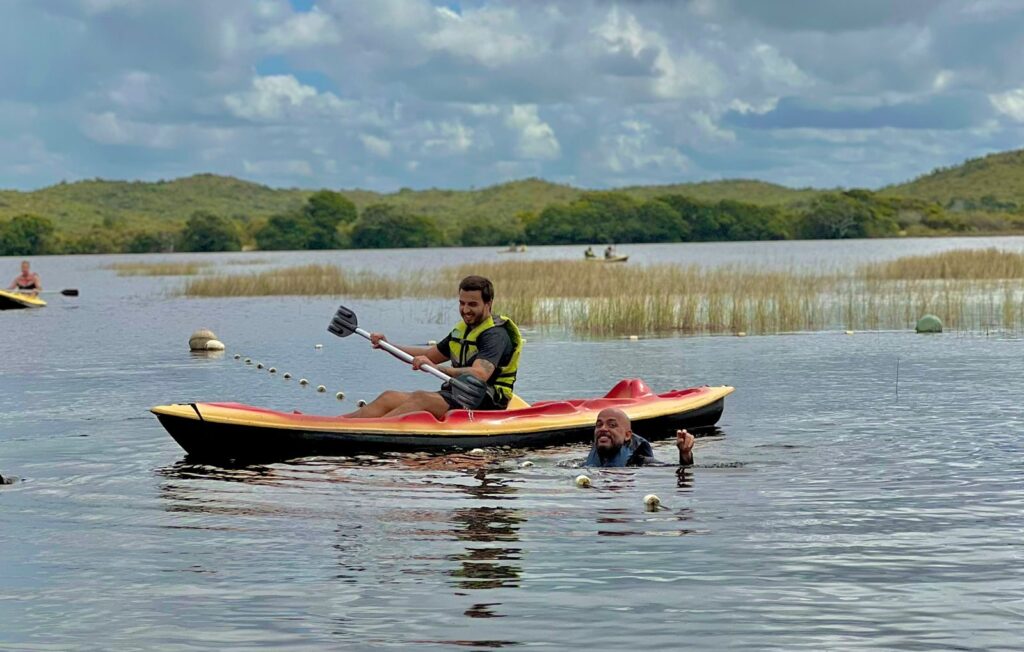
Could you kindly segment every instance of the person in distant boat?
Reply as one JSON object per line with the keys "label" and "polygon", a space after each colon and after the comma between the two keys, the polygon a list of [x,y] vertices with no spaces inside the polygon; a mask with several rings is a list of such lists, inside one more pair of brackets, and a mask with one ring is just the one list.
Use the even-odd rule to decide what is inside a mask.
{"label": "person in distant boat", "polygon": [[[606,408],[599,413],[595,424],[593,444],[590,452],[583,465],[591,467],[629,467],[658,465],[663,466],[669,465],[656,459],[650,443],[642,437],[632,432],[630,418],[619,408]],[[676,430],[676,445],[679,452],[679,466],[689,466],[693,464],[693,454],[694,436],[684,429]]]}
{"label": "person in distant boat", "polygon": [[[459,311],[462,319],[443,340],[428,347],[400,346],[396,347],[413,357],[412,367],[419,370],[423,364],[437,365],[451,360],[451,367],[436,367],[452,378],[470,374],[487,384],[487,393],[482,404],[474,408],[481,410],[504,410],[512,397],[523,340],[518,328],[510,318],[491,314],[494,292],[492,281],[480,276],[473,275],[462,279],[459,285]],[[347,416],[357,418],[372,418],[387,417],[425,410],[440,419],[450,410],[460,408],[447,382],[438,392],[418,391],[413,392],[385,391],[373,401]],[[376,348],[387,339],[382,333],[370,333],[371,344]]]}
{"label": "person in distant boat", "polygon": [[596,255],[591,246],[588,246],[584,253],[585,258],[594,258],[597,256]]}
{"label": "person in distant boat", "polygon": [[30,265],[29,261],[22,261],[21,266],[21,274],[15,278],[8,288],[8,289],[33,296],[37,296],[42,289],[41,281],[38,275],[30,270]]}
{"label": "person in distant boat", "polygon": [[604,252],[605,259],[611,259],[616,255],[614,245],[608,245]]}

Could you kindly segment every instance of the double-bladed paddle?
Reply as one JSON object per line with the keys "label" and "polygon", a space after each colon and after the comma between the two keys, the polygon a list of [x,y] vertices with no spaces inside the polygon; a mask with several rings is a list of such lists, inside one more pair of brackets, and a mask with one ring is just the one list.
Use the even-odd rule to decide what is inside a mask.
{"label": "double-bladed paddle", "polygon": [[[55,290],[45,290],[36,292],[36,294],[56,294],[58,293],[65,296],[79,296],[79,289],[70,288],[68,289],[64,289],[59,291]],[[33,292],[30,290],[26,291],[14,290],[18,293],[23,294],[29,294]]]}
{"label": "double-bladed paddle", "polygon": [[[488,388],[485,382],[469,372],[458,377],[450,377],[432,365],[423,364],[420,368],[446,383],[451,387],[453,397],[458,404],[466,409],[474,409],[480,406],[486,397]],[[372,342],[370,333],[358,326],[358,320],[356,314],[346,306],[340,306],[330,324],[327,330],[338,337],[346,337],[352,334],[357,334]],[[414,360],[412,356],[386,341],[380,340],[378,346],[404,362],[410,363]]]}

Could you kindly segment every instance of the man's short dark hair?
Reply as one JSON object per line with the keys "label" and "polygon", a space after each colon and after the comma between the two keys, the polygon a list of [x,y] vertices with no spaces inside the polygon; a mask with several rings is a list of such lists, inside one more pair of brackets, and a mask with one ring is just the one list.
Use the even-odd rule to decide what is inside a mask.
{"label": "man's short dark hair", "polygon": [[459,291],[480,291],[482,299],[485,304],[489,304],[493,301],[494,293],[493,285],[490,280],[484,277],[476,275],[466,276],[459,285]]}

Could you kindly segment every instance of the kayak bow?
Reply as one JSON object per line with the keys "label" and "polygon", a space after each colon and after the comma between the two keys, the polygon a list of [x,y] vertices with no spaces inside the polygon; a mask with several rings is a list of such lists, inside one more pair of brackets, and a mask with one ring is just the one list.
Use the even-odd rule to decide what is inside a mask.
{"label": "kayak bow", "polygon": [[620,381],[604,398],[539,402],[527,408],[497,411],[452,410],[442,421],[425,411],[389,418],[369,419],[289,413],[235,403],[189,403],[158,406],[151,409],[169,433],[188,454],[199,458],[241,460],[280,460],[313,455],[346,455],[361,452],[388,451],[448,451],[492,446],[543,447],[591,440],[597,413],[608,406],[623,409],[633,422],[633,430],[648,439],[673,437],[677,428],[692,428],[715,425],[723,412],[725,397],[734,391],[734,387],[698,387],[655,394],[639,378]]}
{"label": "kayak bow", "polygon": [[0,310],[19,309],[46,307],[47,302],[37,297],[27,294],[0,290]]}

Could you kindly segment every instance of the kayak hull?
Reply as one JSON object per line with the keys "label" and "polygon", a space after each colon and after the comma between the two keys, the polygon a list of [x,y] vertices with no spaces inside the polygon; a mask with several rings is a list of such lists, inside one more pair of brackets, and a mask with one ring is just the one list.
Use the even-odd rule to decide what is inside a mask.
{"label": "kayak hull", "polygon": [[47,302],[35,296],[24,294],[0,290],[0,310],[5,310],[24,309],[45,307]]}
{"label": "kayak hull", "polygon": [[282,460],[315,455],[344,455],[390,451],[417,451],[442,452],[489,447],[537,448],[591,441],[597,412],[606,407],[619,407],[632,417],[634,431],[651,440],[672,437],[678,428],[696,428],[714,425],[722,415],[725,396],[734,390],[730,387],[705,387],[636,397],[544,402],[522,410],[468,412],[456,409],[441,422],[425,412],[387,419],[357,419],[285,413],[232,403],[195,403],[160,406],[151,409],[167,431],[190,456],[201,459],[261,461]]}

